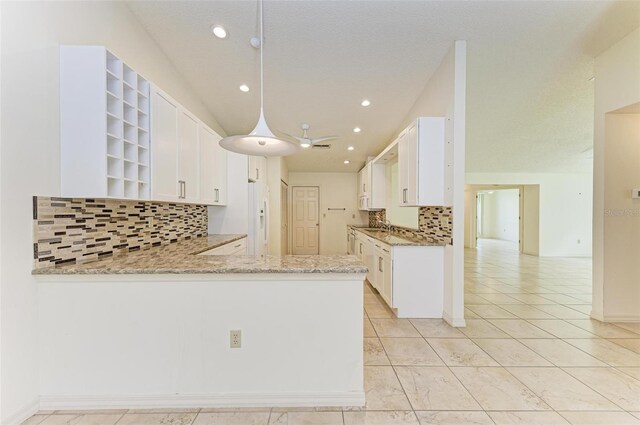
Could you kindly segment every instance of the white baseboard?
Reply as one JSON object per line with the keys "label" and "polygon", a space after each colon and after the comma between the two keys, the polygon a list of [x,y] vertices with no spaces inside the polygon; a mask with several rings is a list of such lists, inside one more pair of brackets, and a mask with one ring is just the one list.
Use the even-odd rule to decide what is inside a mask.
{"label": "white baseboard", "polygon": [[443,317],[443,318],[447,323],[453,327],[466,327],[466,322],[464,318],[465,317],[459,318],[453,318],[447,314],[445,313],[444,312]]}
{"label": "white baseboard", "polygon": [[134,409],[157,408],[199,408],[222,407],[308,407],[331,406],[365,406],[365,392],[312,393],[303,394],[297,393],[253,394],[247,393],[204,395],[143,395],[121,396],[40,396],[40,408],[47,410],[78,410],[101,409],[121,409],[125,408]]}
{"label": "white baseboard", "polygon": [[35,414],[40,410],[40,402],[38,398],[36,398],[22,408],[5,419],[1,421],[2,425],[18,425]]}
{"label": "white baseboard", "polygon": [[636,315],[604,315],[604,322],[613,322],[632,323],[636,323],[640,322],[640,315],[634,314]]}

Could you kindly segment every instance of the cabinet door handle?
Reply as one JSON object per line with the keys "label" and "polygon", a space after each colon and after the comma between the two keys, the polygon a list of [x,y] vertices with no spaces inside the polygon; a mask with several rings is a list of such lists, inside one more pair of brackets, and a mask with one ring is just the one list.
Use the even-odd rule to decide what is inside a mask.
{"label": "cabinet door handle", "polygon": [[383,272],[382,267],[382,259],[383,261],[382,257],[380,257],[378,258],[379,262],[378,260],[379,270],[381,272]]}
{"label": "cabinet door handle", "polygon": [[362,244],[360,244],[359,247],[359,253],[362,254]]}
{"label": "cabinet door handle", "polygon": [[182,180],[180,180],[178,181],[179,185],[179,193],[178,198],[181,199],[185,199],[186,197],[186,182]]}
{"label": "cabinet door handle", "polygon": [[406,188],[404,189],[403,190],[403,203],[407,203],[407,191],[408,189]]}
{"label": "cabinet door handle", "polygon": [[216,196],[215,197],[215,202],[219,202],[219,189],[216,188],[215,190],[214,188]]}
{"label": "cabinet door handle", "polygon": [[242,244],[237,244],[239,245],[235,245],[234,248],[238,248],[242,246]]}
{"label": "cabinet door handle", "polygon": [[259,168],[256,168],[256,180],[259,180]]}

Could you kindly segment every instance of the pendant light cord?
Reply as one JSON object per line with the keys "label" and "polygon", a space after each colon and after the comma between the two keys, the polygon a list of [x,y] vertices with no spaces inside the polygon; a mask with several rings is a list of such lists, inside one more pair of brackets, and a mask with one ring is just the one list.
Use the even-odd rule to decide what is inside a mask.
{"label": "pendant light cord", "polygon": [[263,76],[263,54],[264,36],[263,29],[264,25],[263,16],[263,0],[260,0],[259,6],[260,22],[260,100],[261,114],[263,110],[264,89]]}

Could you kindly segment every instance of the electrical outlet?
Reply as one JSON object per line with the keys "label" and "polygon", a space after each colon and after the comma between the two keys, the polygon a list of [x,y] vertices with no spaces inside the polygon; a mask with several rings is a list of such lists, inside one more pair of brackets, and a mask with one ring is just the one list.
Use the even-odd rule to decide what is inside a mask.
{"label": "electrical outlet", "polygon": [[233,348],[241,348],[241,330],[231,330],[230,333],[230,347]]}

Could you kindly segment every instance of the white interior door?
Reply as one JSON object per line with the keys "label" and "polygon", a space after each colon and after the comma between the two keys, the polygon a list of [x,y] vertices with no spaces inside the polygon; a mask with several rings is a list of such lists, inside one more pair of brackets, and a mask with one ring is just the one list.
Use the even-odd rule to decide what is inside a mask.
{"label": "white interior door", "polygon": [[293,187],[292,195],[293,211],[292,217],[293,227],[293,234],[292,253],[295,255],[317,255],[319,252],[319,187]]}
{"label": "white interior door", "polygon": [[281,181],[281,251],[282,255],[287,255],[289,251],[288,246],[289,235],[288,234],[288,185],[283,181]]}

